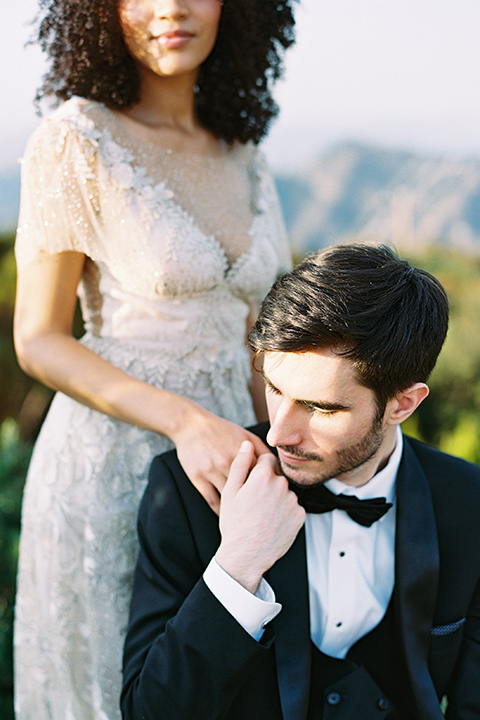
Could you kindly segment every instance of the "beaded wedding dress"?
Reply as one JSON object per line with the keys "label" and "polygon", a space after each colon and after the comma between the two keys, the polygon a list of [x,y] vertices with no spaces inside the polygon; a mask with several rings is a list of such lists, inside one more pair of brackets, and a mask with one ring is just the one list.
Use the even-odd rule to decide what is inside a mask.
{"label": "beaded wedding dress", "polygon": [[[289,268],[290,260],[274,185],[260,153],[252,144],[229,146],[217,157],[172,152],[139,139],[116,114],[100,104],[74,98],[46,119],[30,140],[23,162],[22,200],[16,251],[19,267],[48,254],[71,250],[84,253],[87,258],[79,292],[86,328],[82,343],[134,377],[190,398],[219,415],[246,427],[255,421],[249,392],[250,362],[245,343],[245,322],[251,303],[261,299],[279,273]],[[131,580],[137,550],[136,513],[152,457],[172,447],[167,439],[107,417],[57,393],[35,446],[24,495],[15,630],[16,710],[18,720],[119,720],[122,645],[126,628]]]}

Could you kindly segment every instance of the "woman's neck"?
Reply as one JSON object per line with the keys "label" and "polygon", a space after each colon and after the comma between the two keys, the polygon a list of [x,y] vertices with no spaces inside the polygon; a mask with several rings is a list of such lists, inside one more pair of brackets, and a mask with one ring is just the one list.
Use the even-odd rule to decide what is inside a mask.
{"label": "woman's neck", "polygon": [[124,110],[117,112],[136,134],[144,139],[175,150],[211,154],[219,153],[218,141],[206,130],[202,127],[196,114],[194,90],[197,73],[172,77],[161,77],[143,68],[140,74],[141,88],[139,102]]}

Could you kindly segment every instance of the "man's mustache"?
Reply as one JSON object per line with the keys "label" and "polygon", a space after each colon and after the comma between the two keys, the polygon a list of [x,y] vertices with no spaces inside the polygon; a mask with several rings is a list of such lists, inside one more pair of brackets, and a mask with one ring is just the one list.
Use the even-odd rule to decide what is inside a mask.
{"label": "man's mustache", "polygon": [[323,462],[323,457],[317,454],[304,451],[302,449],[295,446],[277,446],[277,448],[292,456],[300,459],[316,461]]}

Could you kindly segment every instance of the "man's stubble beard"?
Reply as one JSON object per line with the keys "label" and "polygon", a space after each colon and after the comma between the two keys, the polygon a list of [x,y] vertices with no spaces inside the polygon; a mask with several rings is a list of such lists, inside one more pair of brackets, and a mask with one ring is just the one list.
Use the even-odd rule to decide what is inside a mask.
{"label": "man's stubble beard", "polygon": [[[385,435],[381,419],[377,417],[363,437],[356,443],[347,448],[344,448],[336,452],[337,462],[332,469],[324,473],[314,474],[307,482],[296,480],[292,476],[293,468],[285,467],[285,463],[279,462],[282,473],[292,485],[299,488],[311,487],[322,485],[329,480],[340,476],[359,468],[366,463],[377,453],[383,442]],[[286,452],[293,456],[321,463],[325,462],[319,454],[304,452],[294,446],[279,446]]]}

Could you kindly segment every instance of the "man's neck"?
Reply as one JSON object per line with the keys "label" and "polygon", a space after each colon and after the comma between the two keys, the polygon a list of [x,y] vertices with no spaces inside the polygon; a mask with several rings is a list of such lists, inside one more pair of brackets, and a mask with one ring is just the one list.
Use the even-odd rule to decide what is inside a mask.
{"label": "man's neck", "polygon": [[387,426],[385,433],[384,438],[377,452],[367,461],[361,466],[336,478],[339,481],[351,487],[361,487],[367,484],[371,479],[385,468],[395,448],[397,440],[396,430],[397,426]]}

